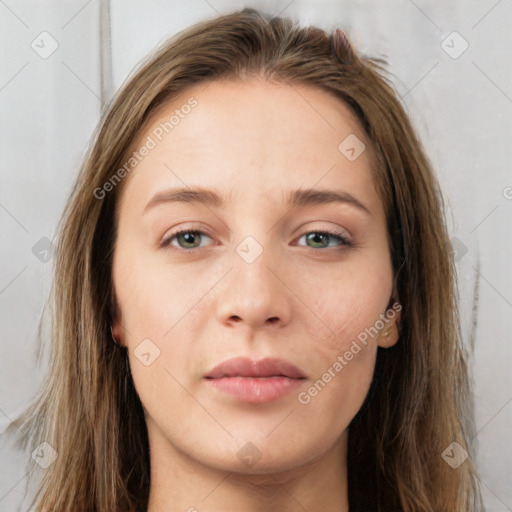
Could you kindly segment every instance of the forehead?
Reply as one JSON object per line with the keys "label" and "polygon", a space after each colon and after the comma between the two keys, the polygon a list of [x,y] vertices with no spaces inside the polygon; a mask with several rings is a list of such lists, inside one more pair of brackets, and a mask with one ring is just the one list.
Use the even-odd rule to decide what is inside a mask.
{"label": "forehead", "polygon": [[[376,199],[371,173],[372,160],[369,143],[357,119],[348,106],[332,94],[313,86],[253,79],[249,80],[225,80],[198,84],[185,90],[178,96],[160,106],[145,124],[134,143],[130,153],[139,151],[144,145],[152,147],[140,160],[124,184],[127,201],[147,200],[157,191],[170,187],[198,186],[217,189],[231,199],[244,202],[271,197],[280,202],[284,190],[300,187],[349,188],[351,193],[366,196],[370,202]],[[347,145],[361,153],[353,160],[354,151],[347,153]]]}

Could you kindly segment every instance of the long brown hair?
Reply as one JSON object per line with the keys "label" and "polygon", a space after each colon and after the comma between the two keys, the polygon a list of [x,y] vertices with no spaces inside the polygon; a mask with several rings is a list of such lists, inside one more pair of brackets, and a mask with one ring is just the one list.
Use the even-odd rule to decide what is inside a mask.
{"label": "long brown hair", "polygon": [[[99,127],[60,221],[50,305],[51,323],[49,375],[32,406],[19,418],[17,427],[28,434],[22,441],[25,448],[30,438],[32,450],[45,440],[57,451],[58,458],[44,471],[35,498],[38,512],[104,511],[146,509],[150,482],[149,448],[143,410],[131,378],[126,349],[112,342],[110,330],[112,315],[112,258],[116,236],[115,214],[123,182],[98,199],[98,191],[129,158],[129,149],[155,109],[195,84],[222,78],[243,79],[256,74],[277,81],[315,86],[335,95],[352,109],[365,131],[376,159],[374,178],[385,207],[395,281],[395,296],[403,306],[398,344],[388,350],[378,349],[374,379],[364,404],[350,425],[348,444],[349,503],[351,511],[477,511],[482,507],[474,456],[471,390],[457,311],[455,267],[444,218],[444,208],[433,169],[386,74],[383,61],[358,55],[340,29],[331,34],[313,26],[303,27],[289,19],[267,16],[253,9],[247,9],[199,23],[168,40],[143,62],[112,102]],[[470,457],[456,469],[450,466],[441,455],[454,441],[468,451]]]}

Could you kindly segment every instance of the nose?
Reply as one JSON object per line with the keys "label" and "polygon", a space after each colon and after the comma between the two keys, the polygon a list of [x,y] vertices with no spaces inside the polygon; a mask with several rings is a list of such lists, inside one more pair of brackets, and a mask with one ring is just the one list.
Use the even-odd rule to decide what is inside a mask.
{"label": "nose", "polygon": [[[260,246],[263,251],[252,261],[242,251],[248,247],[242,244],[233,252],[231,270],[225,278],[221,281],[217,295],[217,316],[219,321],[229,327],[243,324],[253,329],[273,327],[277,328],[286,326],[290,322],[293,295],[287,277],[289,273],[285,271],[285,263],[277,251],[273,251],[269,248]],[[253,241],[249,248],[254,251],[256,243]]]}

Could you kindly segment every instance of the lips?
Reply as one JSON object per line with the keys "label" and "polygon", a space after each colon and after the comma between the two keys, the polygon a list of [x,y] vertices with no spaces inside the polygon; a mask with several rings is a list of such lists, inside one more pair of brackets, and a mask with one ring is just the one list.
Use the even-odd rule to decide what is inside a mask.
{"label": "lips", "polygon": [[294,365],[286,361],[279,359],[268,358],[257,360],[241,357],[237,357],[221,363],[213,368],[205,377],[205,382],[208,387],[214,390],[218,398],[227,397],[237,403],[245,403],[262,404],[268,402],[272,402],[290,395],[293,390],[297,391],[303,384],[303,380],[307,378],[302,371]]}
{"label": "lips", "polygon": [[306,379],[305,374],[296,366],[284,360],[273,358],[266,358],[259,360],[254,360],[244,357],[237,357],[221,363],[214,367],[205,377],[207,379],[218,379],[230,377],[260,378],[279,377],[284,377],[292,379]]}

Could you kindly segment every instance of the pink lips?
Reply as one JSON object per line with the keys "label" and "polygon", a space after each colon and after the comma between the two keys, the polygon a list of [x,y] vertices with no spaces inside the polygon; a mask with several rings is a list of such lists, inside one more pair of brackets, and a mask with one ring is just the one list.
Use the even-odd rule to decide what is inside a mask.
{"label": "pink lips", "polygon": [[292,364],[280,359],[268,358],[257,360],[241,357],[237,357],[224,362],[216,366],[205,376],[206,382],[215,388],[246,402],[259,403],[275,400],[300,386],[306,377],[302,371]]}

